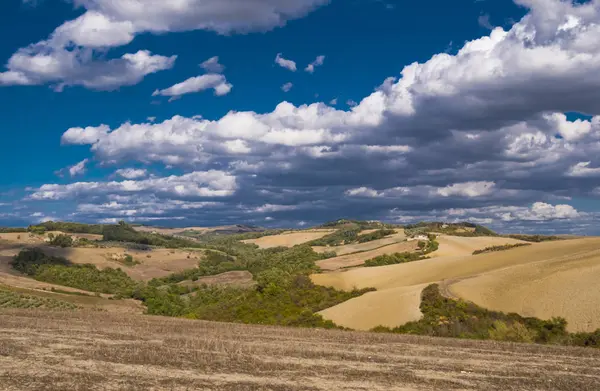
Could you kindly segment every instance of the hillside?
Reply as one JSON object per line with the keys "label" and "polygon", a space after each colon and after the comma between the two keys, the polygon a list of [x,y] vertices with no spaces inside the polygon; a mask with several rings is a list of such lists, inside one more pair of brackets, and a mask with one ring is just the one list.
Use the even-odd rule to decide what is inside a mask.
{"label": "hillside", "polygon": [[49,312],[13,310],[4,312],[0,319],[0,390],[60,391],[65,390],[195,390],[262,391],[270,390],[307,391],[520,390],[595,391],[600,380],[600,351],[580,348],[569,348],[381,334],[238,325],[145,316],[122,316],[103,313],[71,312]]}

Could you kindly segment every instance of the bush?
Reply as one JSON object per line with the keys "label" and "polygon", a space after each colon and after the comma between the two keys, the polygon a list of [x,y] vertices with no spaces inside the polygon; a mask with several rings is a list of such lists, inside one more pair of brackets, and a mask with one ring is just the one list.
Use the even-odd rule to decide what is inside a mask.
{"label": "bush", "polygon": [[392,229],[382,229],[371,233],[360,235],[357,238],[358,243],[363,243],[380,239],[390,235],[395,234],[396,231]]}
{"label": "bush", "polygon": [[522,342],[529,343],[534,342],[536,335],[534,331],[529,329],[520,322],[515,322],[509,325],[502,321],[498,320],[494,322],[492,327],[489,331],[490,339],[501,341]]}
{"label": "bush", "polygon": [[343,228],[336,231],[319,239],[314,240],[308,243],[311,246],[336,246],[350,243],[355,242],[358,238],[358,234],[362,229],[358,227],[351,227],[349,228]]}
{"label": "bush", "polygon": [[70,235],[60,234],[54,237],[51,233],[49,236],[50,240],[50,244],[51,246],[55,246],[63,248],[72,247],[74,243],[73,239]]}
{"label": "bush", "polygon": [[537,235],[514,234],[513,234],[509,234],[511,235],[507,235],[507,237],[524,241],[531,242],[539,242],[552,241],[563,240],[563,238],[557,236]]}
{"label": "bush", "polygon": [[162,235],[136,231],[134,228],[124,222],[121,222],[117,225],[104,226],[103,231],[103,240],[108,241],[127,242],[150,246],[157,246],[169,248],[196,247],[202,247],[199,243],[192,240],[177,238],[172,236]]}
{"label": "bush", "polygon": [[495,246],[487,247],[483,249],[474,251],[472,254],[475,255],[492,252],[503,251],[511,249],[530,245],[530,243],[518,243],[516,244],[510,244]]}
{"label": "bush", "polygon": [[424,259],[426,258],[420,253],[414,253],[404,252],[402,253],[386,254],[367,260],[364,264],[365,267],[373,267],[389,265],[411,262]]}

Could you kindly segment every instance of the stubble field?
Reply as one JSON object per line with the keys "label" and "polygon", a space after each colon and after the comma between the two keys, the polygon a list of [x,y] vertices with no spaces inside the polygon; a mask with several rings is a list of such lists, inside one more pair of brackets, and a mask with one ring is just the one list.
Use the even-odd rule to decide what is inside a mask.
{"label": "stubble field", "polygon": [[133,390],[321,391],[367,390],[371,391],[452,390],[596,390],[600,380],[600,350],[441,339],[399,335],[284,328],[215,323],[168,318],[117,315],[104,313],[9,310],[0,315],[0,390],[62,390]]}

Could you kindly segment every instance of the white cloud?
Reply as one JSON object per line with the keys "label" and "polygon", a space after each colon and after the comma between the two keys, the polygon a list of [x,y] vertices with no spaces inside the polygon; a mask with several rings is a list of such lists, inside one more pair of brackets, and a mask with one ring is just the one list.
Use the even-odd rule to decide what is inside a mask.
{"label": "white cloud", "polygon": [[71,177],[74,177],[79,175],[83,175],[87,171],[86,166],[89,161],[89,159],[85,159],[80,162],[68,168],[68,171]]}
{"label": "white cloud", "polygon": [[562,219],[576,219],[582,215],[574,208],[570,205],[563,204],[561,205],[553,205],[541,202],[536,202],[529,208],[514,208],[503,213],[500,210],[500,216],[503,221],[523,220],[528,221],[540,221]]}
{"label": "white cloud", "polygon": [[75,0],[75,4],[87,10],[76,19],[61,24],[47,39],[18,50],[9,60],[6,72],[0,72],[0,85],[32,85],[53,84],[58,91],[67,86],[78,85],[97,90],[112,90],[124,86],[136,84],[149,74],[172,68],[176,57],[152,56],[147,50],[124,55],[120,58],[105,60],[105,53],[108,48],[130,44],[136,35],[149,32],[159,34],[171,32],[198,30],[209,30],[220,34],[245,33],[270,30],[283,25],[289,20],[301,18],[330,0],[233,0],[224,4],[222,0],[183,0],[179,1],[137,0]]}
{"label": "white cloud", "polygon": [[292,89],[293,85],[293,83],[289,82],[287,83],[286,83],[281,87],[282,91],[287,92],[288,92]]}
{"label": "white cloud", "polygon": [[359,187],[361,188],[350,189],[346,191],[346,195],[354,197],[360,197],[375,198],[380,197],[383,195],[382,194],[373,189],[365,187]]}
{"label": "white cloud", "polygon": [[351,99],[350,99],[346,101],[346,104],[351,107],[355,107],[359,104],[357,102]]}
{"label": "white cloud", "polygon": [[323,55],[321,55],[316,58],[316,59],[305,68],[305,71],[310,73],[314,73],[316,67],[321,66],[324,64],[325,56]]}
{"label": "white cloud", "polygon": [[218,56],[214,56],[200,64],[201,67],[209,73],[222,74],[226,67],[219,63],[219,58]]}
{"label": "white cloud", "polygon": [[334,106],[338,104],[338,100],[339,99],[335,98],[333,99],[328,103],[332,106]]}
{"label": "white cloud", "polygon": [[293,72],[297,71],[297,67],[296,62],[293,61],[282,57],[282,53],[278,53],[276,57],[275,62],[276,63],[280,66]]}
{"label": "white cloud", "polygon": [[220,171],[205,171],[203,172],[194,172],[180,176],[173,176],[147,179],[138,181],[130,180],[119,182],[79,182],[65,185],[51,184],[46,184],[37,189],[31,194],[30,199],[35,200],[59,200],[110,194],[124,194],[149,192],[155,194],[164,194],[181,197],[224,197],[232,195],[237,188],[236,178],[228,173]]}
{"label": "white cloud", "polygon": [[148,173],[146,169],[141,169],[125,168],[123,169],[119,169],[115,171],[116,175],[126,179],[137,179],[141,178],[146,177]]}
{"label": "white cloud", "polygon": [[166,89],[160,90],[156,90],[153,94],[153,96],[158,96],[179,97],[186,94],[195,93],[207,90],[208,89],[214,89],[215,96],[223,96],[228,94],[232,90],[233,86],[227,82],[225,76],[217,74],[209,74],[190,78],[182,82],[174,85]]}
{"label": "white cloud", "polygon": [[107,135],[110,129],[107,125],[101,125],[97,127],[75,128],[71,128],[66,131],[62,136],[61,141],[62,144],[79,145],[86,145],[95,143]]}
{"label": "white cloud", "polygon": [[600,176],[600,168],[596,167],[588,167],[592,164],[589,160],[588,162],[580,162],[575,165],[569,170],[568,175],[575,177],[581,177]]}
{"label": "white cloud", "polygon": [[10,58],[7,66],[9,70],[0,74],[0,85],[32,85],[53,84],[56,91],[61,91],[64,87],[80,85],[93,90],[114,90],[120,87],[137,84],[147,75],[172,68],[177,56],[167,57],[153,54],[145,50],[141,50],[135,53],[127,53],[118,58],[107,60],[98,60],[90,49],[73,48],[69,50],[62,48],[53,48],[46,40],[37,44],[21,49]]}
{"label": "white cloud", "polygon": [[459,183],[440,188],[436,190],[437,194],[443,197],[456,196],[468,197],[470,198],[483,196],[488,195],[494,191],[495,187],[495,182],[467,182],[465,183]]}

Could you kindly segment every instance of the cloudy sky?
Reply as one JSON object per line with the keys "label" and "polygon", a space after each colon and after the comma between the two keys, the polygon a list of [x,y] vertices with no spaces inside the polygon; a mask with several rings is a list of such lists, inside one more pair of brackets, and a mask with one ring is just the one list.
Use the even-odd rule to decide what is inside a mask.
{"label": "cloudy sky", "polygon": [[0,144],[0,225],[20,225],[49,219],[91,222],[127,221],[169,226],[245,223],[267,226],[301,227],[343,217],[404,223],[423,220],[472,221],[503,231],[524,232],[600,234],[600,1],[542,0],[435,0],[427,2],[384,0],[4,0],[0,17],[0,122],[3,138]]}

